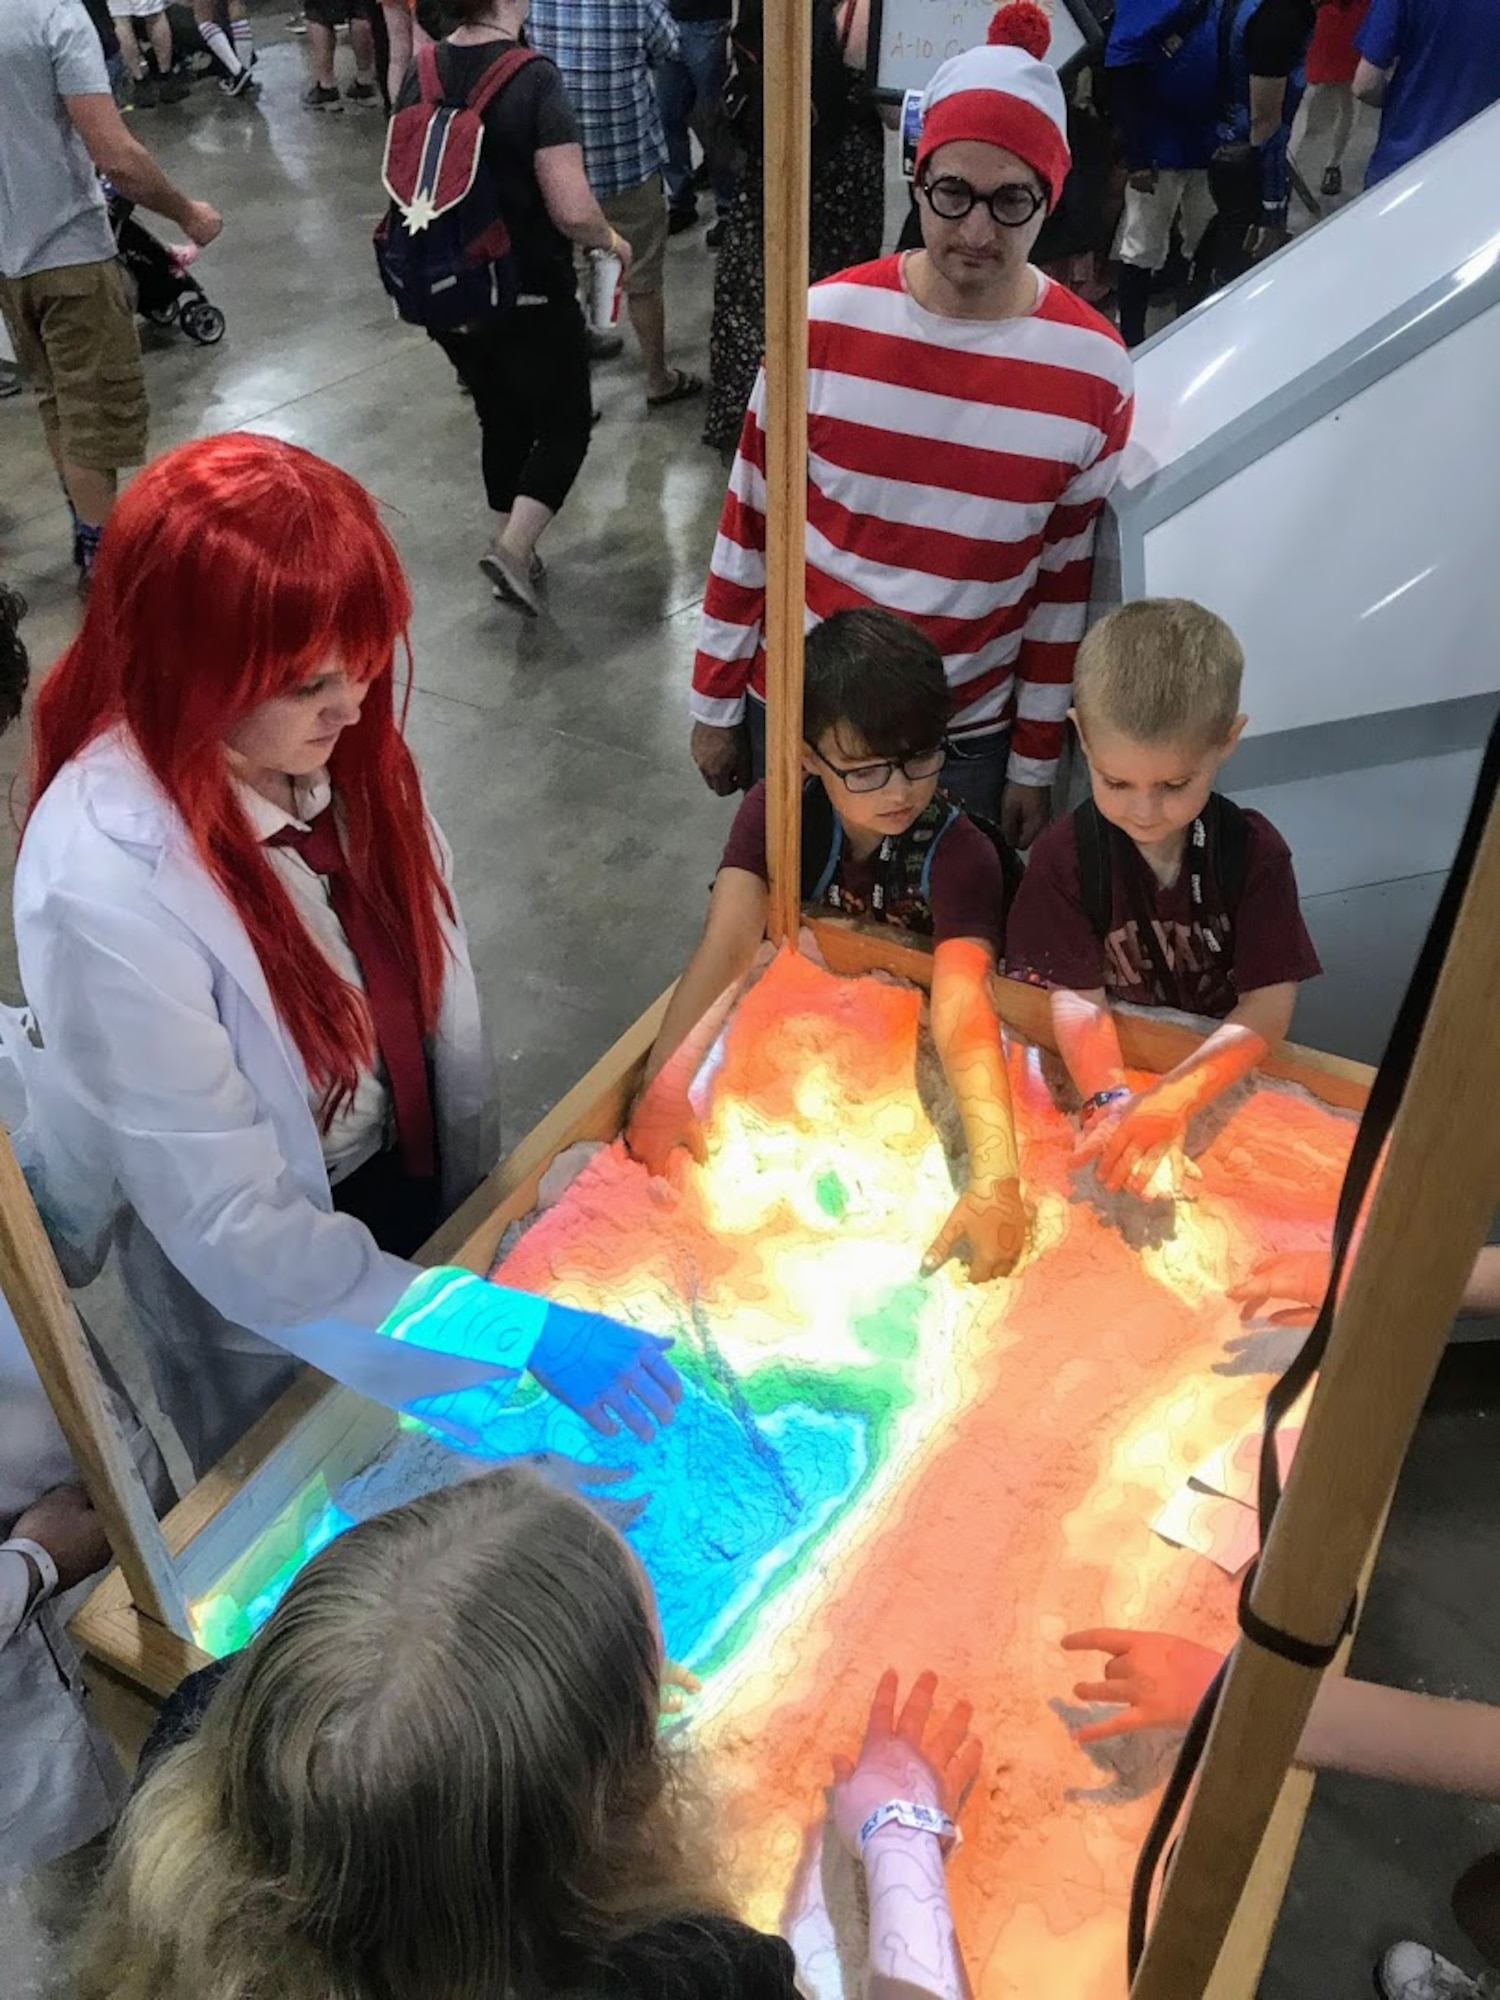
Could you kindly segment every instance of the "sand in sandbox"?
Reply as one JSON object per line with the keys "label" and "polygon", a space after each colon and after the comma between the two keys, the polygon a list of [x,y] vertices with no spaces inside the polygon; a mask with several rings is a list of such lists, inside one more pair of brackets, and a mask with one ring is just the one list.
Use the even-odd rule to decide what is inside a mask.
{"label": "sand in sandbox", "polygon": [[[602,1449],[574,1419],[545,1401],[510,1414],[518,1446],[633,1465],[651,1504],[632,1532],[662,1595],[668,1642],[707,1674],[690,1729],[723,1794],[742,1906],[753,1921],[795,1931],[809,1992],[834,1996],[846,1982],[822,1923],[790,1908],[799,1861],[819,1848],[829,1757],[855,1745],[880,1670],[938,1671],[944,1693],[973,1700],[987,1756],[949,1881],[978,1993],[1086,2000],[1123,1990],[1124,1904],[1160,1746],[1127,1744],[1119,1770],[1077,1750],[1058,1710],[1080,1665],[1057,1648],[1063,1631],[1097,1623],[1155,1625],[1228,1643],[1236,1586],[1209,1563],[1154,1536],[1149,1523],[1197,1462],[1255,1416],[1267,1384],[1224,1291],[1264,1253],[1325,1243],[1354,1123],[1287,1087],[1254,1090],[1206,1145],[1197,1197],[1128,1243],[1069,1171],[1074,1128],[1054,1107],[1034,1051],[1010,1052],[1024,1180],[1037,1212],[1034,1249],[1013,1278],[973,1289],[950,1273],[919,1280],[920,1256],[953,1199],[941,1147],[913,1088],[919,995],[881,982],[837,980],[787,955],[743,999],[721,1049],[705,1169],[683,1162],[670,1188],[609,1147],[513,1250],[497,1276],[676,1334],[695,1409],[679,1438]],[[824,1872],[845,1930],[852,1886],[838,1864]]]}

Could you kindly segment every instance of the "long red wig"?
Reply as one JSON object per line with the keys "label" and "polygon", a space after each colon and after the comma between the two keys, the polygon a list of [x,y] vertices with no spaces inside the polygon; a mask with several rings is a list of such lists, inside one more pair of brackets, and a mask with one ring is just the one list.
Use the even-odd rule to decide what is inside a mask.
{"label": "long red wig", "polygon": [[122,727],[190,832],[196,848],[249,933],[279,1012],[331,1117],[350,1097],[375,1045],[364,995],[336,976],[303,924],[243,810],[226,759],[224,736],[257,705],[292,692],[335,664],[369,685],[359,719],[342,733],[329,760],[349,862],[406,962],[429,1033],[439,1012],[447,953],[441,921],[453,908],[436,859],[418,778],[394,703],[394,658],[410,621],[411,597],[402,566],[370,495],[348,474],[301,448],[269,437],[233,432],[175,448],[144,470],[117,501],[102,539],[82,630],[42,685],[34,706],[32,807],[61,769],[104,732]]}

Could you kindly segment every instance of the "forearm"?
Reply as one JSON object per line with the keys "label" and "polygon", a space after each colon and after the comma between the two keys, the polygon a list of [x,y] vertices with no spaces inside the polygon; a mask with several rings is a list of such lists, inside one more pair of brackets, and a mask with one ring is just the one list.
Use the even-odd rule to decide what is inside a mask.
{"label": "forearm", "polygon": [[1298,1747],[1299,1763],[1483,1799],[1500,1799],[1500,1709],[1484,1703],[1444,1699],[1329,1675],[1320,1686]]}
{"label": "forearm", "polygon": [[675,989],[644,1071],[643,1088],[651,1083],[719,997],[743,978],[752,964],[759,940],[720,943],[705,937],[694,954]]}
{"label": "forearm", "polygon": [[96,163],[123,197],[186,229],[192,204],[166,175],[146,148],[126,134],[115,154]]}
{"label": "forearm", "polygon": [[869,1953],[865,1992],[866,2000],[909,2000],[909,1996],[933,1996],[933,2000],[966,2000],[971,1991],[949,1903],[940,1842],[930,1834],[892,1825],[877,1832],[866,1846],[864,1862],[869,1904]]}
{"label": "forearm", "polygon": [[1075,1087],[1085,1102],[1102,1091],[1129,1088],[1115,1019],[1102,992],[1086,992],[1058,989],[1051,994],[1051,1017],[1057,1045]]}
{"label": "forearm", "polygon": [[975,943],[959,941],[942,945],[933,983],[932,1018],[934,1040],[960,1112],[968,1145],[971,1181],[1018,1178],[1018,1159],[1009,1084],[999,1021],[990,986],[993,964],[988,953]]}
{"label": "forearm", "polygon": [[1290,984],[1260,989],[1244,996],[1232,1013],[1186,1060],[1162,1076],[1154,1090],[1177,1104],[1187,1117],[1196,1114],[1257,1066],[1273,1045],[1283,1039],[1290,1021],[1296,988]]}
{"label": "forearm", "polygon": [[747,413],[725,497],[705,591],[694,662],[690,710],[695,721],[718,727],[734,726],[740,721],[764,627],[766,576],[766,492],[764,470],[765,441],[757,405],[763,394],[763,380]]}

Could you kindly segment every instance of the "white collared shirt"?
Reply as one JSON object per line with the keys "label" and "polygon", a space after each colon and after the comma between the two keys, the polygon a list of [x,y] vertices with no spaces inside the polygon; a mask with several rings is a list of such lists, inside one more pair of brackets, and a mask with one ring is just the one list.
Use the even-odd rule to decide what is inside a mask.
{"label": "white collared shirt", "polygon": [[[377,1049],[373,1068],[361,1070],[353,1100],[341,1111],[322,1138],[322,1151],[331,1183],[336,1185],[385,1148],[394,1131],[392,1098]],[[336,974],[363,992],[366,984],[345,932],[333,911],[327,878],[318,874],[290,847],[270,847],[267,855],[289,892],[299,915]],[[241,782],[240,798],[260,839],[266,843],[287,826],[303,830],[332,803],[331,783],[326,769],[293,782],[298,814],[290,814]],[[321,1092],[309,1093],[314,1115],[321,1122]]]}

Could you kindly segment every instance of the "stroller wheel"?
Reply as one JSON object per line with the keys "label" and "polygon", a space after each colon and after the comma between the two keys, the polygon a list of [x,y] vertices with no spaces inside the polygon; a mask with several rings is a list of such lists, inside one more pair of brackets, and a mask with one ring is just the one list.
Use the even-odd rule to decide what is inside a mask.
{"label": "stroller wheel", "polygon": [[178,308],[175,301],[170,304],[152,309],[143,309],[142,315],[150,324],[160,327],[170,327],[176,323],[178,316]]}
{"label": "stroller wheel", "polygon": [[225,316],[221,310],[205,299],[199,299],[183,304],[179,314],[179,323],[183,332],[196,343],[202,345],[215,344],[222,339],[226,325]]}

